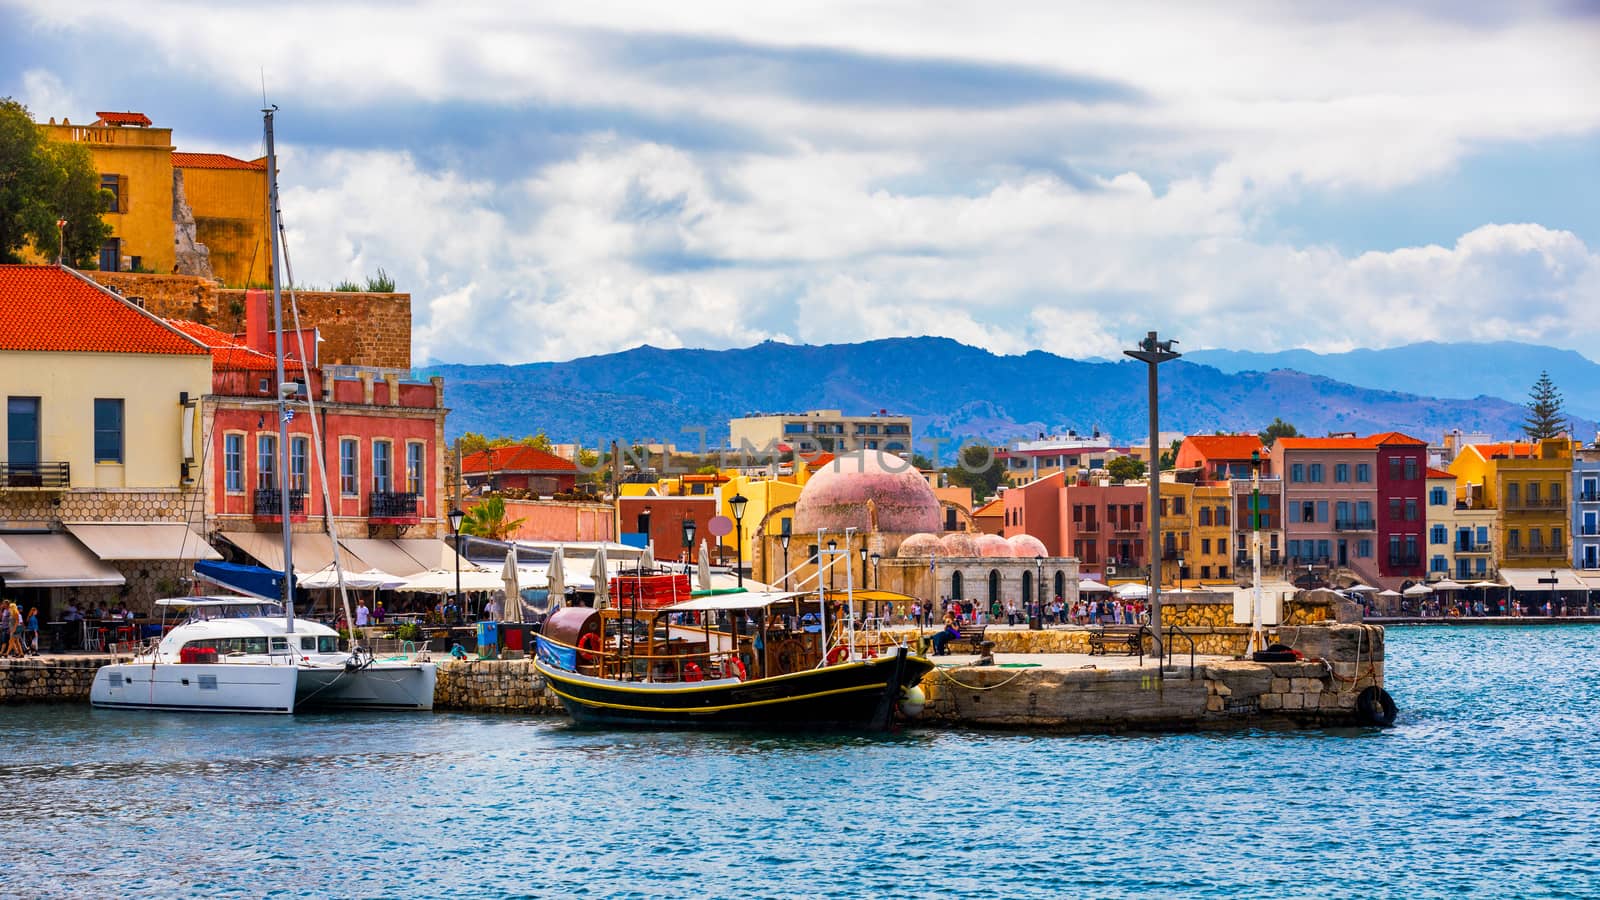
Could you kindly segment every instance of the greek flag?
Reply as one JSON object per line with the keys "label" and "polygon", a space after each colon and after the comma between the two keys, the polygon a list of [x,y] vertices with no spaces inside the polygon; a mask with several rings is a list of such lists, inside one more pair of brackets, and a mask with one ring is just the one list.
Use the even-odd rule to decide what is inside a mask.
{"label": "greek flag", "polygon": [[288,423],[292,421],[295,414],[293,408],[285,408],[281,415],[282,420],[284,423]]}

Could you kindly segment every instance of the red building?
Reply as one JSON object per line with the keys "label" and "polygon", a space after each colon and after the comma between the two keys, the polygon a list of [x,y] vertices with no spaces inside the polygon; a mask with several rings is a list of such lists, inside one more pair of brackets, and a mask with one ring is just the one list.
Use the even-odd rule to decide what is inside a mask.
{"label": "red building", "polygon": [[1099,574],[1106,578],[1138,578],[1147,573],[1150,560],[1147,548],[1149,533],[1146,515],[1148,487],[1141,485],[1106,485],[1080,483],[1062,487],[1060,494],[1061,528],[1068,555],[1079,558],[1081,574]]}
{"label": "red building", "polygon": [[1426,559],[1426,484],[1428,465],[1426,442],[1397,432],[1390,432],[1371,436],[1376,453],[1377,512],[1379,571],[1383,576],[1420,580],[1425,577]]}
{"label": "red building", "polygon": [[1069,555],[1064,551],[1061,508],[1062,490],[1066,482],[1064,473],[1059,472],[1007,490],[998,499],[1003,503],[1004,513],[1002,536],[1009,538],[1016,535],[1027,534],[1039,539],[1045,546],[1049,556],[1056,557]]}
{"label": "red building", "polygon": [[464,456],[461,463],[463,477],[470,489],[499,491],[523,490],[535,495],[548,495],[571,492],[575,489],[578,471],[574,462],[530,446],[514,445],[493,448]]}
{"label": "red building", "polygon": [[1180,446],[1175,461],[1175,469],[1202,469],[1202,479],[1209,481],[1225,481],[1233,479],[1250,479],[1252,472],[1252,454],[1259,454],[1262,476],[1271,475],[1271,460],[1258,436],[1250,435],[1195,435],[1186,437]]}
{"label": "red building", "polygon": [[[399,371],[355,366],[317,366],[314,330],[305,338],[309,366],[292,359],[286,367],[287,378],[301,383],[289,425],[290,456],[288,486],[291,521],[308,523],[295,530],[320,533],[327,515],[340,538],[434,537],[443,534],[443,434],[445,413],[442,378],[418,383]],[[217,532],[252,555],[266,547],[250,534],[275,531],[281,522],[277,469],[282,464],[275,397],[277,390],[265,292],[249,292],[246,335],[229,335],[200,324],[173,320],[171,324],[212,348],[214,386],[202,402],[203,468],[207,532]],[[325,566],[327,550],[304,560],[297,554],[297,571]],[[314,438],[307,395],[315,397],[321,444]],[[297,335],[286,332],[287,355],[299,356]],[[321,471],[327,473],[330,508],[324,504]]]}

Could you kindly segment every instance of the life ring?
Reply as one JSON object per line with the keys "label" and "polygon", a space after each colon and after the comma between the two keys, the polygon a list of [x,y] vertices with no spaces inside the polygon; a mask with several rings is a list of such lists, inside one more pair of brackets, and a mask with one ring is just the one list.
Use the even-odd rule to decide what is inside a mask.
{"label": "life ring", "polygon": [[832,665],[836,664],[846,657],[848,653],[848,648],[842,644],[834,646],[828,653],[826,657],[826,665]]}
{"label": "life ring", "polygon": [[581,635],[577,643],[579,662],[580,666],[593,666],[598,664],[602,647],[601,641],[598,635],[593,633]]}
{"label": "life ring", "polygon": [[1366,722],[1381,727],[1387,727],[1393,724],[1398,713],[1397,705],[1389,694],[1382,688],[1375,686],[1369,686],[1357,697],[1357,709],[1359,717]]}
{"label": "life ring", "polygon": [[683,680],[686,682],[699,682],[703,680],[703,673],[700,666],[693,662],[685,663]]}
{"label": "life ring", "polygon": [[748,679],[747,669],[741,657],[736,656],[731,658],[729,666],[730,670],[730,674],[734,674],[740,681],[744,681]]}

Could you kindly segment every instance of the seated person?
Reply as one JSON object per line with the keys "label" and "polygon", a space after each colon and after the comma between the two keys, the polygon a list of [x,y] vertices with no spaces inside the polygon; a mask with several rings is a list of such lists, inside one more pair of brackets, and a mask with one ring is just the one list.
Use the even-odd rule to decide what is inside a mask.
{"label": "seated person", "polygon": [[73,601],[68,604],[64,615],[63,620],[69,622],[75,622],[80,621],[84,618],[83,614],[79,609],[75,601]]}
{"label": "seated person", "polygon": [[960,632],[953,615],[947,613],[944,619],[944,626],[942,630],[934,634],[931,639],[933,655],[937,656],[948,655],[946,647],[950,640],[960,638]]}

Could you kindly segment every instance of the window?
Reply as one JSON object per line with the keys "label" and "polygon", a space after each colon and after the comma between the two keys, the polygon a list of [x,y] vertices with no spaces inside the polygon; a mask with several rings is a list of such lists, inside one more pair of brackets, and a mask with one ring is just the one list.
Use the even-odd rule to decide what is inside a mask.
{"label": "window", "polygon": [[1227,551],[1227,538],[1219,538],[1217,541],[1217,553],[1226,555]]}
{"label": "window", "polygon": [[1291,464],[1291,482],[1305,482],[1305,465],[1300,463]]}
{"label": "window", "polygon": [[1550,501],[1549,505],[1553,507],[1557,507],[1561,505],[1562,488],[1559,482],[1552,482],[1549,486],[1548,496]]}
{"label": "window", "polygon": [[961,571],[953,571],[951,577],[951,598],[957,600],[964,599],[964,592],[963,577]]}
{"label": "window", "polygon": [[1308,481],[1315,483],[1319,483],[1323,482],[1324,468],[1323,464],[1319,463],[1311,463],[1308,468]]}
{"label": "window", "polygon": [[1356,481],[1362,483],[1366,483],[1371,481],[1371,469],[1370,464],[1362,463],[1356,465]]}
{"label": "window", "polygon": [[1435,544],[1448,544],[1449,540],[1447,527],[1442,524],[1434,524],[1430,530],[1430,543]]}
{"label": "window", "polygon": [[1215,523],[1219,526],[1227,526],[1229,523],[1229,514],[1227,506],[1220,505],[1216,507],[1215,516]]}
{"label": "window", "polygon": [[407,444],[406,490],[410,493],[421,495],[425,493],[424,459],[425,445],[417,442]]}
{"label": "window", "polygon": [[372,490],[377,493],[388,493],[392,491],[392,443],[388,441],[374,440],[372,447]]}
{"label": "window", "polygon": [[1319,540],[1316,542],[1317,548],[1317,555],[1319,560],[1325,561],[1331,559],[1331,540]]}
{"label": "window", "polygon": [[1505,505],[1508,507],[1515,507],[1520,506],[1520,487],[1518,483],[1514,482],[1506,483],[1505,490]]}
{"label": "window", "polygon": [[1208,565],[1204,565],[1200,567],[1200,578],[1203,580],[1209,580],[1211,577],[1211,567]]}
{"label": "window", "polygon": [[1550,541],[1552,552],[1560,552],[1563,545],[1563,532],[1561,527],[1552,527],[1550,534]]}
{"label": "window", "polygon": [[1419,506],[1418,501],[1414,498],[1406,498],[1404,502],[1405,513],[1404,517],[1406,521],[1418,521],[1419,515]]}
{"label": "window", "polygon": [[40,397],[7,397],[7,440],[8,462],[15,467],[35,467],[40,461]]}
{"label": "window", "polygon": [[1301,522],[1306,523],[1311,523],[1316,521],[1316,514],[1315,516],[1316,505],[1314,501],[1303,501],[1301,505]]}
{"label": "window", "polygon": [[1058,599],[1064,599],[1066,595],[1066,587],[1065,574],[1061,571],[1056,571],[1054,578],[1054,596]]}
{"label": "window", "polygon": [[243,435],[233,433],[224,435],[224,452],[225,488],[226,492],[243,492],[244,488],[243,463]]}
{"label": "window", "polygon": [[1337,502],[1335,510],[1335,520],[1338,525],[1342,526],[1351,522],[1350,513],[1350,502],[1341,500]]}
{"label": "window", "polygon": [[106,211],[112,213],[119,213],[124,212],[120,188],[121,181],[120,176],[113,174],[101,174],[100,179],[100,188],[110,194]]}
{"label": "window", "polygon": [[1301,541],[1296,539],[1287,541],[1287,549],[1288,555],[1292,558],[1297,559],[1301,557]]}
{"label": "window", "polygon": [[1510,550],[1518,550],[1521,546],[1521,534],[1520,529],[1513,528],[1507,530],[1507,548]]}
{"label": "window", "polygon": [[1362,523],[1371,523],[1373,519],[1372,506],[1370,501],[1357,501],[1355,508],[1357,520]]}
{"label": "window", "polygon": [[96,463],[122,463],[124,446],[124,401],[120,399],[94,399],[94,458]]}
{"label": "window", "polygon": [[99,255],[98,268],[102,271],[119,271],[121,267],[121,242],[119,238],[110,238],[102,244]]}
{"label": "window", "polygon": [[1390,535],[1388,541],[1388,552],[1390,564],[1394,564],[1398,560],[1401,550],[1401,539],[1399,535]]}
{"label": "window", "polygon": [[1402,513],[1402,503],[1400,498],[1390,498],[1388,502],[1389,510],[1389,517],[1391,521],[1396,521],[1400,520]]}
{"label": "window", "polygon": [[1211,552],[1211,539],[1207,538],[1201,538],[1201,553],[1209,555]]}
{"label": "window", "polygon": [[263,490],[270,490],[276,487],[276,436],[268,434],[262,434],[257,436],[257,488]]}
{"label": "window", "polygon": [[1540,493],[1540,485],[1536,482],[1531,482],[1527,484],[1526,492],[1526,496],[1529,506],[1535,506],[1539,505]]}
{"label": "window", "polygon": [[1405,545],[1405,554],[1409,564],[1414,564],[1419,559],[1418,548],[1418,535],[1408,535],[1404,537]]}
{"label": "window", "polygon": [[1316,502],[1316,521],[1320,523],[1326,523],[1328,519],[1329,508],[1328,501],[1324,500],[1320,500]]}
{"label": "window", "polygon": [[1450,502],[1447,490],[1443,487],[1435,487],[1430,489],[1429,494],[1429,504],[1436,506],[1448,506]]}
{"label": "window", "polygon": [[1600,481],[1594,478],[1587,477],[1582,480],[1581,495],[1581,499],[1585,501],[1594,501],[1600,498]]}
{"label": "window", "polygon": [[1443,574],[1448,574],[1449,570],[1448,561],[1444,555],[1434,555],[1430,561],[1430,571]]}
{"label": "window", "polygon": [[1404,476],[1406,480],[1416,480],[1419,476],[1419,472],[1418,461],[1416,457],[1406,457],[1404,463],[1405,474]]}
{"label": "window", "polygon": [[1392,480],[1397,480],[1401,478],[1401,459],[1398,457],[1389,457],[1388,461],[1389,477]]}
{"label": "window", "polygon": [[1371,558],[1373,555],[1373,541],[1370,539],[1361,539],[1357,541],[1356,554],[1358,558]]}
{"label": "window", "polygon": [[1340,483],[1349,482],[1350,478],[1350,468],[1348,463],[1339,463],[1334,465],[1334,481]]}
{"label": "window", "polygon": [[309,439],[305,437],[292,437],[290,446],[291,452],[291,490],[304,493],[308,490],[308,463]]}
{"label": "window", "polygon": [[346,438],[340,440],[340,474],[341,494],[345,496],[355,496],[359,494],[358,471],[358,442],[354,439]]}

